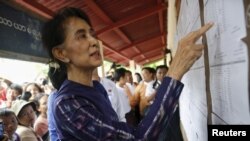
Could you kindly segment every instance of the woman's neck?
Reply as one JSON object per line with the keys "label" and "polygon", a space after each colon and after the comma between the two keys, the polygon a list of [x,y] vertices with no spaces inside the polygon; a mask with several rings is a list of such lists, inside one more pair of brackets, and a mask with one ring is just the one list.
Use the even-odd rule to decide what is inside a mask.
{"label": "woman's neck", "polygon": [[70,80],[84,85],[89,86],[93,86],[92,79],[92,70],[81,70],[77,69],[73,70],[72,68],[72,71],[68,71],[68,80]]}
{"label": "woman's neck", "polygon": [[29,128],[32,127],[32,124],[28,123],[23,123],[20,121],[19,120],[19,125],[24,126]]}
{"label": "woman's neck", "polygon": [[39,116],[40,116],[47,119],[47,114],[42,112],[41,112]]}

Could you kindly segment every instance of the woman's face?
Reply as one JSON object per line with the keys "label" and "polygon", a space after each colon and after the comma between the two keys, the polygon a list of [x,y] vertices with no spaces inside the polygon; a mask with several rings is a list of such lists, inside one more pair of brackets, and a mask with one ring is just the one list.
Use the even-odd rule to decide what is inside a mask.
{"label": "woman's face", "polygon": [[157,80],[162,81],[167,72],[167,69],[163,68],[161,68],[157,70],[156,74]]}
{"label": "woman's face", "polygon": [[14,134],[17,128],[18,123],[17,120],[16,116],[14,114],[10,114],[12,115],[6,116],[1,117],[3,121],[4,125],[4,132],[10,137]]}
{"label": "woman's face", "polygon": [[33,123],[34,124],[36,117],[35,112],[31,105],[28,105],[24,107],[20,112],[18,118],[20,123],[23,125],[28,127],[32,127]]}
{"label": "woman's face", "polygon": [[142,72],[142,74],[144,81],[149,82],[154,79],[153,76],[154,75],[147,70],[148,69],[143,69]]}
{"label": "woman's face", "polygon": [[133,79],[131,73],[127,72],[125,73],[126,81],[127,82],[132,84],[133,83]]}
{"label": "woman's face", "polygon": [[32,95],[33,96],[35,96],[40,93],[39,89],[36,85],[32,84],[31,83],[28,87],[27,85],[26,91],[30,92]]}
{"label": "woman's face", "polygon": [[6,98],[9,102],[10,101],[16,100],[16,97],[22,94],[17,93],[19,92],[13,89],[8,89],[7,91]]}
{"label": "woman's face", "polygon": [[63,44],[63,55],[70,60],[70,67],[75,67],[80,68],[78,67],[85,68],[95,68],[101,65],[102,63],[102,59],[100,53],[100,48],[98,42],[98,41],[94,36],[94,32],[92,28],[83,20],[79,18],[74,17],[70,18],[64,23],[64,27],[66,30],[65,35],[66,33],[66,39]]}
{"label": "woman's face", "polygon": [[47,106],[48,96],[44,95],[46,96],[41,97],[39,101],[39,109],[38,110],[42,113],[46,114],[47,112]]}

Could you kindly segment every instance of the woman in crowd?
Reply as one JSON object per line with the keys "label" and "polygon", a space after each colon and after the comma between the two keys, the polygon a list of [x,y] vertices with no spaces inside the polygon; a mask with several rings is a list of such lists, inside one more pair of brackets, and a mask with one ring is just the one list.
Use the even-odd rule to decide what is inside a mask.
{"label": "woman in crowd", "polygon": [[41,137],[42,137],[43,141],[49,141],[49,133],[48,128],[47,111],[47,106],[48,96],[49,95],[45,94],[37,101],[39,102],[39,106],[37,110],[39,111],[39,115],[36,120],[34,124],[34,130],[37,134],[38,135]]}
{"label": "woman in crowd", "polygon": [[62,10],[46,23],[43,29],[42,36],[43,44],[47,49],[51,59],[50,67],[57,70],[53,72],[50,71],[50,78],[54,86],[58,89],[52,108],[56,124],[56,129],[60,139],[66,141],[70,141],[119,140],[156,140],[160,138],[160,134],[164,125],[169,122],[168,117],[172,116],[172,113],[177,104],[183,85],[180,81],[182,77],[189,69],[196,60],[202,55],[203,45],[194,43],[213,25],[209,23],[195,32],[193,32],[180,41],[175,57],[166,76],[157,92],[157,95],[147,115],[140,123],[137,127],[133,127],[124,122],[120,122],[109,101],[108,96],[100,92],[93,88],[92,75],[93,70],[102,64],[102,58],[100,54],[100,48],[89,19],[85,13],[79,9],[73,8],[66,8]]}
{"label": "woman in crowd", "polygon": [[140,84],[140,83],[142,80],[142,75],[141,77],[140,73],[136,72],[134,75],[136,79],[135,84],[136,85]]}
{"label": "woman in crowd", "polygon": [[5,107],[10,108],[11,106],[13,101],[14,101],[20,96],[21,96],[23,91],[22,86],[12,83],[14,84],[12,84],[7,88],[6,101],[2,101],[0,105],[1,108],[7,108]]}
{"label": "woman in crowd", "polygon": [[152,104],[156,94],[156,90],[153,88],[153,84],[155,79],[155,69],[150,67],[144,67],[142,70],[143,82],[139,84],[136,88],[135,93],[135,100],[136,98],[138,102],[139,100],[139,109],[141,117],[143,117],[147,114],[148,110],[148,107]]}
{"label": "woman in crowd", "polygon": [[19,136],[16,132],[16,131],[18,124],[17,118],[14,112],[6,108],[1,108],[0,111],[0,119],[2,120],[4,132],[6,135],[6,139],[4,140],[9,141],[20,141],[20,137]]}
{"label": "woman in crowd", "polygon": [[42,141],[41,137],[37,135],[34,131],[33,126],[36,119],[36,115],[34,109],[35,111],[36,106],[33,102],[29,102],[21,99],[20,100],[16,100],[13,104],[11,108],[17,116],[18,122],[18,126],[16,132],[20,137],[21,141]]}
{"label": "woman in crowd", "polygon": [[44,91],[37,83],[31,82],[33,83],[29,83],[25,86],[24,91],[25,92],[30,92],[31,94],[31,98],[30,96],[29,101],[35,100],[39,97],[41,97],[41,96],[44,92]]}

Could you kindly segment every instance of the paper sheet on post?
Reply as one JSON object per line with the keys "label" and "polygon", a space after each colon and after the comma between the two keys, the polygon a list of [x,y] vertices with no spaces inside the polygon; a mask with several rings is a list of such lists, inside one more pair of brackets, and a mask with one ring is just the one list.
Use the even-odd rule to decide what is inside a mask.
{"label": "paper sheet on post", "polygon": [[[250,116],[248,86],[249,86],[248,77],[248,65],[249,57],[246,44],[242,40],[246,35],[246,30],[243,0],[204,0],[204,13],[205,23],[210,22],[214,22],[215,25],[207,32],[207,38],[209,58],[210,78],[210,87],[212,99],[212,120],[213,124],[250,124]],[[180,114],[182,123],[188,139],[194,141],[207,141],[207,104],[205,84],[205,75],[204,60],[202,56],[193,66],[188,73],[184,75],[182,81],[185,85],[180,100]],[[200,18],[199,0],[182,0],[177,29],[176,41],[180,40],[183,37],[188,33],[201,27]]]}

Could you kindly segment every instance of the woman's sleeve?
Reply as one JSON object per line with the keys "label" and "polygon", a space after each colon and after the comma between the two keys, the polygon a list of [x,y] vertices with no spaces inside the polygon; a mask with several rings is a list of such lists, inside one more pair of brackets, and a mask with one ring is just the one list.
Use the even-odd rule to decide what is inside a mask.
{"label": "woman's sleeve", "polygon": [[57,103],[58,105],[56,108],[56,118],[60,118],[60,129],[66,132],[71,136],[76,138],[79,140],[86,140],[90,141],[101,140],[141,140],[145,139],[149,140],[158,139],[161,132],[164,127],[168,123],[170,118],[173,114],[176,105],[177,105],[179,97],[183,87],[182,83],[173,79],[166,77],[163,82],[158,91],[156,95],[156,98],[150,109],[148,114],[140,123],[137,127],[133,127],[124,122],[121,122],[104,117],[102,115],[95,107],[91,102],[84,99],[65,100]]}

